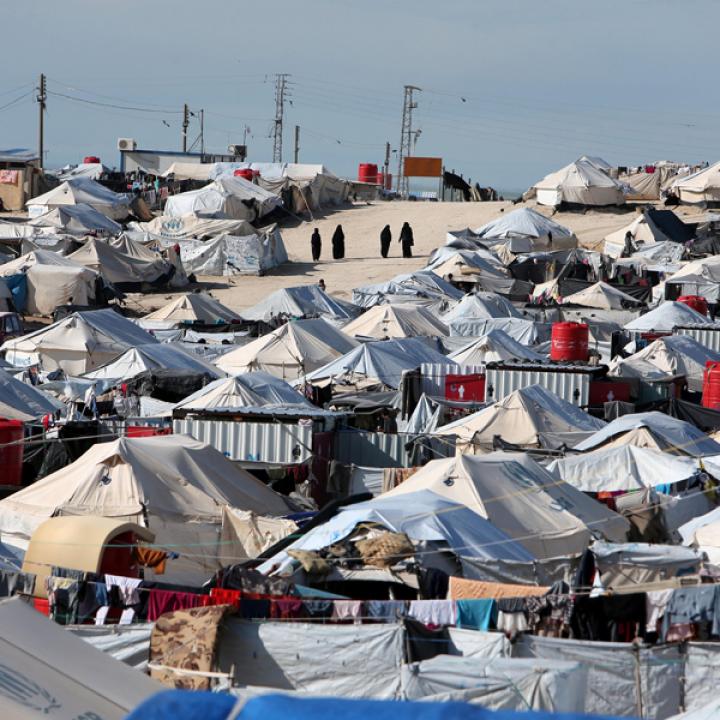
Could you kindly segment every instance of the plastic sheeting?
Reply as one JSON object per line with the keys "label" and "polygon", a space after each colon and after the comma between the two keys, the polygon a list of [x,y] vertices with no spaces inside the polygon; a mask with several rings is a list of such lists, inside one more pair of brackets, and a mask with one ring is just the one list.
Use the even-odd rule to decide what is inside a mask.
{"label": "plastic sheeting", "polygon": [[274,317],[283,316],[290,318],[317,317],[326,317],[331,319],[346,320],[356,317],[360,310],[350,303],[333,297],[315,285],[305,285],[277,290],[265,298],[258,304],[242,312],[242,316],[245,320],[269,323]]}
{"label": "plastic sheeting", "polygon": [[711,320],[683,303],[676,302],[667,300],[657,308],[626,324],[624,329],[639,332],[672,332],[676,326],[698,324],[712,324]]}
{"label": "plastic sheeting", "polygon": [[51,208],[60,206],[84,204],[90,206],[105,216],[114,220],[122,220],[130,214],[130,199],[128,195],[116,193],[90,178],[79,177],[62,182],[59,186],[40,196],[31,199],[27,204],[30,217],[34,218],[42,214]]}
{"label": "plastic sheeting", "polygon": [[150,641],[153,625],[152,623],[139,623],[130,625],[91,626],[87,625],[69,626],[67,630],[95,648],[130,666],[143,673],[147,670]]}
{"label": "plastic sheeting", "polygon": [[[507,213],[474,231],[482,240],[498,243],[505,241],[512,252],[529,252],[539,249],[564,249],[577,247],[577,239],[572,230],[546,217],[532,208],[521,208]],[[552,245],[549,244],[549,233],[552,233]]]}
{"label": "plastic sheeting", "polygon": [[56,400],[38,388],[34,387],[19,380],[4,370],[0,368],[0,417],[25,421],[36,420],[45,414],[52,413],[60,409],[64,409],[64,404]]}

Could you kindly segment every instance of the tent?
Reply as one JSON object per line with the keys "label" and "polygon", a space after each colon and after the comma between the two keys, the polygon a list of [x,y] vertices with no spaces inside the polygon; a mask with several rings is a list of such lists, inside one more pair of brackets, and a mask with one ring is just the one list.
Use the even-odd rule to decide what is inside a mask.
{"label": "tent", "polygon": [[306,375],[304,380],[311,382],[330,380],[352,384],[359,382],[380,383],[390,388],[397,389],[400,385],[403,371],[417,368],[424,363],[439,363],[452,368],[458,365],[439,352],[430,348],[424,341],[418,338],[407,338],[403,339],[368,342],[359,346],[324,366]]}
{"label": "tent", "polygon": [[625,329],[640,333],[645,332],[662,332],[671,333],[676,326],[694,324],[712,324],[711,320],[685,304],[667,300],[656,308],[642,315],[626,324]]}
{"label": "tent", "polygon": [[94,232],[113,234],[121,232],[122,226],[86,203],[79,203],[75,205],[63,205],[55,207],[29,221],[26,225],[36,228],[52,229],[76,235],[82,235]]}
{"label": "tent", "polygon": [[530,319],[511,317],[487,318],[461,318],[449,321],[444,317],[450,329],[450,335],[461,337],[465,336],[475,338],[480,337],[494,330],[501,330],[521,344],[529,346],[538,342],[541,337],[538,331],[538,326],[534,319]]}
{"label": "tent", "polygon": [[280,378],[296,379],[323,366],[357,347],[357,341],[339,330],[325,320],[319,318],[288,322],[272,332],[222,356],[217,362],[217,366],[229,374],[238,375],[255,370],[261,370]]}
{"label": "tent", "polygon": [[59,307],[66,304],[91,305],[95,300],[96,279],[100,276],[97,272],[59,254],[45,250],[35,250],[14,260],[0,265],[0,277],[8,278],[17,275],[24,275],[26,279],[26,293],[24,306],[15,305],[19,311],[37,315],[50,316]]}
{"label": "tent", "polygon": [[584,552],[595,533],[619,542],[626,540],[629,522],[565,482],[560,482],[527,455],[516,453],[492,453],[482,457],[462,455],[453,458],[431,461],[398,486],[381,497],[401,497],[423,490],[435,493],[463,508],[468,508],[488,520],[503,533],[515,539],[536,557],[542,559],[580,554]]}
{"label": "tent", "polygon": [[346,320],[356,317],[360,311],[352,304],[331,296],[316,285],[306,285],[280,289],[272,293],[254,306],[242,312],[244,320],[269,323],[276,317],[295,318],[303,318],[324,317],[334,320]]}
{"label": "tent", "polygon": [[411,304],[394,304],[390,305],[376,305],[343,327],[343,332],[349,336],[380,339],[399,338],[423,336],[434,337],[448,335],[448,328],[429,311],[423,307]]}
{"label": "tent", "polygon": [[695,233],[693,227],[686,224],[671,210],[657,210],[650,207],[626,226],[610,234],[605,237],[604,254],[617,258],[622,254],[625,248],[625,236],[630,231],[634,244],[638,247],[646,247],[657,243],[670,241],[683,244],[693,239]]}
{"label": "tent", "polygon": [[507,442],[522,446],[535,447],[541,445],[541,434],[552,434],[592,433],[604,427],[604,422],[589,415],[574,405],[563,400],[550,391],[539,385],[534,385],[515,391],[501,400],[475,413],[439,428],[436,433],[442,436],[453,435],[457,437],[458,452],[484,453],[492,449],[494,436],[498,436]]}
{"label": "tent", "polygon": [[90,206],[105,216],[114,220],[124,220],[130,213],[130,199],[128,195],[115,193],[99,183],[89,178],[79,177],[62,182],[59,186],[42,195],[28,201],[27,206],[30,217],[34,218],[45,213],[50,209],[61,206],[85,204]]}
{"label": "tent", "polygon": [[246,220],[228,219],[216,219],[197,216],[191,214],[180,216],[159,216],[148,222],[132,222],[128,224],[130,236],[137,234],[141,237],[132,237],[144,241],[158,240],[166,244],[170,244],[184,240],[210,238],[225,233],[236,235],[250,235],[256,232],[254,226]]}
{"label": "tent", "polygon": [[465,295],[462,299],[442,316],[443,322],[448,324],[460,321],[475,319],[506,318],[522,318],[523,316],[510,301],[503,297],[494,293],[478,292]]}
{"label": "tent", "polygon": [[242,236],[224,233],[204,242],[198,241],[187,241],[181,244],[181,257],[186,270],[197,275],[223,276],[244,275],[262,275],[267,271],[288,262],[288,256],[279,230],[274,225],[271,229]]}
{"label": "tent", "polygon": [[604,282],[600,281],[584,289],[561,298],[562,304],[577,305],[588,308],[621,310],[640,306],[642,303],[621,290]]}
{"label": "tent", "polygon": [[238,411],[250,409],[274,407],[283,408],[305,408],[309,411],[316,411],[317,407],[313,405],[302,395],[285,382],[274,376],[262,371],[255,371],[251,373],[219,379],[194,393],[175,405],[173,414],[217,408],[232,408]]}
{"label": "tent", "polygon": [[577,451],[587,451],[602,447],[616,447],[628,444],[654,449],[676,455],[684,455],[694,457],[720,454],[720,444],[706,436],[701,430],[687,422],[669,416],[663,413],[655,411],[650,412],[624,415],[611,421],[588,438],[575,445]]}
{"label": "tent", "polygon": [[29,422],[37,419],[44,415],[64,408],[64,405],[38,388],[23,382],[4,370],[0,368],[0,418],[13,419]]}
{"label": "tent", "polygon": [[0,601],[0,653],[2,657],[2,688],[0,692],[0,716],[9,720],[33,720],[40,717],[63,719],[96,718],[106,720],[121,720],[141,702],[154,696],[163,689],[161,685],[71,634],[18,598]]}
{"label": "tent", "polygon": [[101,380],[129,380],[144,372],[151,370],[173,370],[206,374],[213,378],[221,376],[218,369],[198,356],[187,352],[172,344],[155,342],[151,344],[139,345],[130,348],[109,363],[84,374],[84,378]]}
{"label": "tent", "polygon": [[507,361],[526,360],[540,363],[544,357],[516,341],[501,329],[493,329],[483,336],[453,353],[448,357],[461,365],[483,365],[495,361]]}
{"label": "tent", "polygon": [[93,180],[97,180],[104,174],[111,172],[110,168],[106,167],[100,162],[93,162],[91,163],[81,163],[73,167],[68,166],[64,168],[56,174],[57,179],[61,182],[75,178],[88,178]]}
{"label": "tent", "polygon": [[720,352],[712,350],[691,337],[682,335],[663,336],[627,358],[616,358],[610,364],[608,374],[619,377],[637,377],[649,379],[685,375],[690,391],[698,392],[702,391],[705,366],[708,361],[720,362]]}
{"label": "tent", "polygon": [[171,196],[167,200],[164,210],[165,217],[175,218],[190,215],[203,218],[241,220],[252,222],[265,216],[282,203],[279,197],[242,178],[231,176],[218,178],[202,188]]}
{"label": "tent", "polygon": [[106,282],[113,285],[119,289],[128,291],[137,290],[144,284],[157,285],[166,285],[175,273],[174,267],[160,255],[156,253],[152,260],[127,255],[106,242],[92,237],[79,249],[67,257],[72,261],[89,268],[100,274]]}
{"label": "tent", "polygon": [[710,166],[697,172],[678,179],[670,185],[669,191],[678,196],[681,202],[690,204],[709,203],[720,201],[720,161]]}
{"label": "tent", "polygon": [[127,319],[110,309],[76,312],[53,324],[19,338],[14,338],[5,342],[0,349],[4,351],[6,359],[15,365],[39,364],[42,369],[48,371],[60,368],[70,375],[79,375],[106,364],[130,348],[157,342],[155,338]]}
{"label": "tent", "polygon": [[494,256],[488,258],[489,252],[487,251],[483,254],[476,250],[459,250],[445,245],[434,252],[425,270],[432,271],[445,279],[452,275],[452,282],[476,283],[493,278],[508,278],[508,272],[500,260]]}
{"label": "tent", "polygon": [[558,206],[565,203],[587,206],[597,206],[620,205],[625,204],[625,186],[612,178],[605,172],[587,160],[578,160],[545,177],[534,186],[538,203],[547,206]]}
{"label": "tent", "polygon": [[181,295],[175,300],[142,318],[140,324],[146,327],[152,327],[158,325],[169,327],[195,323],[207,325],[239,322],[240,316],[207,293],[192,292]]}
{"label": "tent", "polygon": [[352,296],[352,302],[359,307],[369,308],[379,304],[394,302],[427,301],[432,302],[450,302],[460,300],[464,293],[432,271],[424,270],[412,273],[398,275],[389,281],[373,285],[365,286],[353,289]]}
{"label": "tent", "polygon": [[[503,244],[513,253],[532,252],[539,249],[564,249],[577,247],[577,239],[572,230],[546,217],[533,208],[520,208],[501,216],[477,229],[475,233],[484,243]],[[552,244],[548,243],[550,234],[552,234]]]}
{"label": "tent", "polygon": [[169,562],[165,578],[171,582],[185,576],[186,580],[202,580],[219,567],[217,540],[224,506],[253,511],[259,514],[277,516],[287,514],[291,507],[285,499],[248,473],[235,465],[214,448],[181,434],[142,438],[125,438],[93,445],[76,461],[0,502],[0,533],[8,543],[22,547],[27,544],[34,530],[47,518],[59,515],[96,515],[135,522],[154,531],[157,545],[171,547],[181,554],[180,559]]}
{"label": "tent", "polygon": [[548,471],[579,490],[586,492],[628,492],[681,482],[692,478],[698,471],[698,461],[692,458],[673,455],[652,448],[629,445],[623,445],[615,447],[608,447],[577,455],[571,455],[555,460],[548,465]]}

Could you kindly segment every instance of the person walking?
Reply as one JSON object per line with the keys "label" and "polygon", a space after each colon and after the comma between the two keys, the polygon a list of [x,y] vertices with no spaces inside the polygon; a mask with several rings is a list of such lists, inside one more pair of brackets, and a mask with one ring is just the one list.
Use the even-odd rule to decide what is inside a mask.
{"label": "person walking", "polygon": [[311,239],[311,249],[313,262],[318,262],[320,258],[321,253],[322,243],[318,228],[315,228],[312,234]]}
{"label": "person walking", "polygon": [[392,239],[392,235],[390,226],[388,223],[383,229],[380,234],[381,256],[387,259]]}
{"label": "person walking", "polygon": [[404,222],[401,231],[399,241],[402,246],[403,258],[412,258],[412,247],[414,244],[413,232],[408,222]]}
{"label": "person walking", "polygon": [[339,259],[343,259],[345,255],[345,246],[344,242],[345,238],[342,227],[339,223],[332,237],[332,245],[333,259],[337,260]]}

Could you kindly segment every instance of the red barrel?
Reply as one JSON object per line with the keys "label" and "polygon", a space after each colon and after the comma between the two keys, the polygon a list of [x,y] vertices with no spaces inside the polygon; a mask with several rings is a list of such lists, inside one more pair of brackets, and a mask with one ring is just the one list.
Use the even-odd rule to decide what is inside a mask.
{"label": "red barrel", "polygon": [[378,168],[377,164],[369,163],[361,163],[358,167],[358,180],[361,182],[376,184],[378,175]]}
{"label": "red barrel", "polygon": [[96,156],[86,156],[83,160],[84,165],[85,164],[100,164],[101,162],[100,158]]}
{"label": "red barrel", "polygon": [[707,300],[704,297],[696,295],[685,295],[679,297],[676,301],[684,304],[706,317],[708,310]]}
{"label": "red barrel", "polygon": [[702,406],[708,408],[715,410],[720,409],[720,364],[716,361],[707,361],[703,377]]}
{"label": "red barrel", "polygon": [[0,419],[0,466],[2,470],[0,484],[7,485],[20,486],[22,479],[24,426],[20,420],[12,420]]}
{"label": "red barrel", "polygon": [[246,169],[236,169],[233,173],[235,177],[240,177],[252,183],[254,177],[254,173],[252,169],[248,168]]}
{"label": "red barrel", "polygon": [[587,361],[589,356],[588,345],[589,330],[587,324],[572,322],[553,323],[551,337],[551,349],[550,358],[554,361],[566,362]]}

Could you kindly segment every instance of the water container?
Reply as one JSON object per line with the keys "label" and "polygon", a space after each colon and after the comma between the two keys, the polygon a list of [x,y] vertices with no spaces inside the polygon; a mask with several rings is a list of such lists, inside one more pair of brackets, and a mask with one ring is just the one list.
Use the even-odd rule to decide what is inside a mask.
{"label": "water container", "polygon": [[358,181],[375,184],[377,183],[378,169],[377,164],[369,163],[361,163],[358,167]]}
{"label": "water container", "polygon": [[0,419],[0,485],[20,486],[22,480],[24,428],[22,421]]}
{"label": "water container", "polygon": [[588,327],[585,323],[567,322],[553,323],[551,338],[551,351],[550,356],[551,360],[561,362],[568,362],[587,361],[589,357],[588,344]]}
{"label": "water container", "polygon": [[708,307],[707,302],[704,297],[696,295],[686,295],[678,297],[677,302],[685,304],[702,315],[707,317]]}
{"label": "water container", "polygon": [[100,164],[101,162],[100,158],[96,156],[86,156],[83,160],[84,165],[85,164]]}
{"label": "water container", "polygon": [[248,168],[246,169],[236,169],[233,174],[235,177],[239,177],[244,179],[252,183],[254,177],[254,173],[252,169]]}
{"label": "water container", "polygon": [[708,408],[715,410],[720,410],[720,363],[716,361],[707,361],[703,377],[702,406]]}

